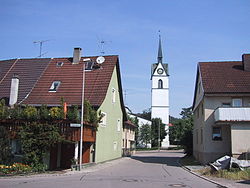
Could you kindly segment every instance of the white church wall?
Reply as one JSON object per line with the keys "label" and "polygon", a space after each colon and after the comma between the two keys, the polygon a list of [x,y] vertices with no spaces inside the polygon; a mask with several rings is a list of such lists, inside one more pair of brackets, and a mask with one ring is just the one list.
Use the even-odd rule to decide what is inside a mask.
{"label": "white church wall", "polygon": [[169,93],[168,89],[156,89],[158,90],[154,89],[156,90],[152,90],[152,107],[156,107],[158,106],[165,107],[169,107]]}

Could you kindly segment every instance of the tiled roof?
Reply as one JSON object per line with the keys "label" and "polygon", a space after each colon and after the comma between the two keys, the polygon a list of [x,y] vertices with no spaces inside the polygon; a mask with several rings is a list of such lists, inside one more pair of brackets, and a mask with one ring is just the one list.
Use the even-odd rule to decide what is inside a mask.
{"label": "tiled roof", "polygon": [[248,71],[244,71],[242,61],[229,61],[225,62],[203,62],[199,63],[199,70],[201,74],[202,84],[205,93],[250,93],[250,72]]}
{"label": "tiled roof", "polygon": [[[55,58],[51,60],[51,61],[46,70],[42,76],[39,80],[27,99],[23,102],[26,104],[38,105],[42,104],[53,105],[60,105],[60,98],[63,97],[65,101],[68,105],[81,105],[81,100],[83,72],[83,58],[81,60],[79,64],[72,64],[72,58]],[[88,99],[93,106],[100,106],[105,98],[106,94],[111,78],[114,68],[118,66],[118,56],[105,56],[105,61],[99,69],[95,69],[91,71],[85,71],[85,99]],[[57,91],[58,92],[49,92],[49,90],[53,81],[60,81],[61,83]],[[58,62],[63,62],[63,65],[60,67],[56,66]],[[84,57],[85,58],[90,58],[94,61],[98,57]]]}
{"label": "tiled roof", "polygon": [[50,60],[51,59],[45,58],[41,59],[35,58],[37,59],[16,59],[10,60],[0,61],[0,98],[4,97],[9,98],[10,92],[10,90],[11,80],[14,74],[18,74],[20,80],[19,81],[18,102],[18,103],[22,101],[28,94],[32,89],[43,72],[46,68]]}
{"label": "tiled roof", "polygon": [[132,127],[136,127],[134,128],[138,127],[129,120],[128,120],[124,122],[125,124],[126,125]]}

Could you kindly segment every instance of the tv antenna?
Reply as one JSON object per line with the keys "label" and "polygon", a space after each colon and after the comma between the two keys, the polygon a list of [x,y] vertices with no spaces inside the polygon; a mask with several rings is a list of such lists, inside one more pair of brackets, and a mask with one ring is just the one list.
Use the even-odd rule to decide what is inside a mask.
{"label": "tv antenna", "polygon": [[108,41],[101,39],[97,36],[98,41],[101,55],[104,55],[105,53],[105,49],[104,48],[106,47],[104,47],[107,43],[111,43],[113,41]]}
{"label": "tv antenna", "polygon": [[35,41],[32,43],[37,44],[39,43],[40,47],[40,52],[38,57],[41,57],[47,53],[48,52],[46,52],[42,54],[42,49],[43,43],[50,41],[51,40],[42,40],[38,41]]}

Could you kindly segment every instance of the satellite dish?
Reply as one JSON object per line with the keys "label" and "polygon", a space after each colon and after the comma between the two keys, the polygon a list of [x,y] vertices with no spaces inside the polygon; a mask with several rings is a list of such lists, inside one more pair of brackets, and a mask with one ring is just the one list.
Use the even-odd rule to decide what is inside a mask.
{"label": "satellite dish", "polygon": [[97,57],[96,61],[99,65],[100,64],[104,63],[105,59],[103,56],[98,56],[100,57]]}

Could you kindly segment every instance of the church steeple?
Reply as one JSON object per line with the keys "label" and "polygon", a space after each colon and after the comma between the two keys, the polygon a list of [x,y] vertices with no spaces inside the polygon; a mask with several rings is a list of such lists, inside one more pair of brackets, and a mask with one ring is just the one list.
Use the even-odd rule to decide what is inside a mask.
{"label": "church steeple", "polygon": [[161,35],[159,35],[159,41],[158,54],[158,63],[162,63],[163,56],[162,53],[161,40]]}

